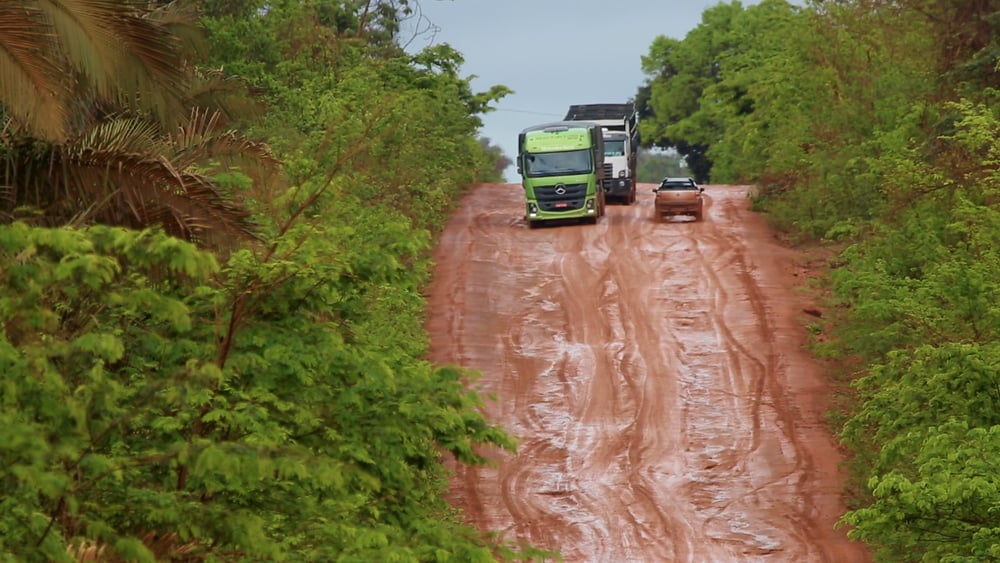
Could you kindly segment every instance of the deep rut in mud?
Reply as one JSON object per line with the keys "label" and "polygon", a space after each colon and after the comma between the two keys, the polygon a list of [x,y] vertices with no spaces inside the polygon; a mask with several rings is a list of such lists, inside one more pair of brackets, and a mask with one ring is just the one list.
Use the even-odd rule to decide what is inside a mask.
{"label": "deep rut in mud", "polygon": [[706,186],[707,204],[704,221],[653,219],[651,185],[641,187],[634,206],[610,206],[598,225],[564,225],[529,230],[522,219],[523,192],[517,184],[482,185],[465,198],[440,239],[429,300],[428,328],[432,339],[431,359],[438,364],[457,364],[483,373],[474,388],[497,399],[487,403],[487,414],[520,440],[517,455],[492,452],[497,468],[458,468],[450,498],[477,528],[499,532],[506,538],[561,552],[566,561],[621,562],[712,561],[867,562],[870,555],[833,526],[843,511],[839,455],[824,419],[828,391],[818,365],[808,356],[802,310],[810,304],[800,286],[801,256],[781,246],[761,218],[749,210],[746,186]]}

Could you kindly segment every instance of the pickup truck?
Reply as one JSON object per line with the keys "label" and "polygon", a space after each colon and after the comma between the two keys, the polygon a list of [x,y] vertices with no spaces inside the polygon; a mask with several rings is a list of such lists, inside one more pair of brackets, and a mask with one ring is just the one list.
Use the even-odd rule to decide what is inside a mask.
{"label": "pickup truck", "polygon": [[702,220],[704,203],[702,195],[704,188],[698,186],[692,178],[686,177],[667,177],[652,191],[655,195],[654,206],[657,220],[679,215],[693,216],[697,220]]}

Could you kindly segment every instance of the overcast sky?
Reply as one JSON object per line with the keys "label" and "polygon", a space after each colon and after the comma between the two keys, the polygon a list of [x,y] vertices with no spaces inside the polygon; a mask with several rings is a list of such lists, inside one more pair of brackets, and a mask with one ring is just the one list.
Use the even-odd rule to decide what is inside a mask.
{"label": "overcast sky", "polygon": [[[515,92],[496,103],[497,110],[482,117],[484,125],[480,133],[512,158],[516,155],[518,133],[527,126],[562,119],[571,104],[624,103],[633,97],[646,78],[641,69],[641,57],[647,54],[654,39],[661,35],[680,40],[700,24],[703,11],[724,2],[717,0],[419,0],[412,2],[418,13],[419,34],[404,33],[401,39],[412,53],[435,43],[447,43],[463,54],[465,61],[461,69],[462,77],[477,76],[472,82],[474,91],[485,91],[493,85],[505,85]],[[512,168],[505,174],[510,182],[521,181]],[[758,0],[742,0],[743,7],[756,4]]]}

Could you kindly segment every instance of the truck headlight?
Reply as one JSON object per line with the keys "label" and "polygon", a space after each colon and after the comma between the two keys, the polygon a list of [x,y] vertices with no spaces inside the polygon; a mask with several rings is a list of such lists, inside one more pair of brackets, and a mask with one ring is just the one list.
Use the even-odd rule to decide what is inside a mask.
{"label": "truck headlight", "polygon": [[626,175],[626,173],[624,169],[619,171],[618,176],[620,178],[624,178]]}

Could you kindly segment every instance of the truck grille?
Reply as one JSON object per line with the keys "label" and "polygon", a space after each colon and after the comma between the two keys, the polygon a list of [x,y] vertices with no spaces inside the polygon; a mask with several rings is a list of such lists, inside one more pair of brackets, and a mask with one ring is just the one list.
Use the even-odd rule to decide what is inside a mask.
{"label": "truck grille", "polygon": [[[587,184],[584,183],[580,184],[559,184],[548,186],[534,186],[534,194],[539,206],[539,209],[543,211],[568,211],[582,208],[585,202],[587,193]],[[564,193],[557,193],[560,191]]]}

